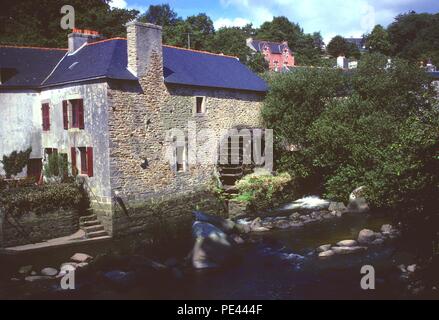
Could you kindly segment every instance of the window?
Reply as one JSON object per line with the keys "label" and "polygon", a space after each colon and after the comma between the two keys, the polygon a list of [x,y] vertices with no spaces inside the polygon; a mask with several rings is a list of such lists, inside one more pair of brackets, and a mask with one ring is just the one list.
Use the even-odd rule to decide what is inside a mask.
{"label": "window", "polygon": [[81,165],[81,174],[86,174],[88,173],[87,166],[87,149],[84,147],[80,147],[79,149],[80,153]]}
{"label": "window", "polygon": [[203,97],[196,97],[196,114],[201,114],[205,113],[205,98]]}
{"label": "window", "polygon": [[71,110],[72,118],[72,122],[71,127],[74,128],[84,129],[84,115],[83,100],[71,100],[72,109]]}
{"label": "window", "polygon": [[[84,108],[82,99],[76,99],[74,100],[68,100],[63,101],[63,126],[65,130],[72,128],[84,129]],[[70,118],[71,121],[69,121],[69,114]],[[70,105],[70,110],[68,109]]]}
{"label": "window", "polygon": [[[78,148],[80,155],[80,173],[83,175],[87,175],[90,177],[94,176],[93,175],[93,148],[91,147],[80,147]],[[75,168],[76,166],[76,158],[75,160]],[[76,149],[75,151],[75,158],[76,156]],[[72,168],[73,166],[73,160],[72,162]],[[72,154],[73,156],[73,151]]]}
{"label": "window", "polygon": [[42,127],[43,131],[49,131],[50,129],[50,107],[48,103],[44,103],[43,105],[42,103]]}
{"label": "window", "polygon": [[175,162],[174,167],[176,172],[185,172],[187,167],[187,155],[186,157],[187,149],[187,141],[182,141],[178,142],[176,137],[175,139],[174,137],[174,160]]}
{"label": "window", "polygon": [[180,146],[176,148],[176,166],[177,172],[184,172],[185,170],[185,162],[184,164],[185,159],[184,155],[185,151],[185,147],[184,146]]}

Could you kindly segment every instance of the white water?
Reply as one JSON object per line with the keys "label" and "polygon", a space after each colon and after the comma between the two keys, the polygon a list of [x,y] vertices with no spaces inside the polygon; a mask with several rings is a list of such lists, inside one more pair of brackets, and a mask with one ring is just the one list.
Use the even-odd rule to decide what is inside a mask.
{"label": "white water", "polygon": [[315,196],[309,196],[297,200],[290,204],[288,204],[279,209],[282,211],[298,210],[303,209],[312,210],[327,209],[331,203],[327,200],[321,199],[319,197]]}

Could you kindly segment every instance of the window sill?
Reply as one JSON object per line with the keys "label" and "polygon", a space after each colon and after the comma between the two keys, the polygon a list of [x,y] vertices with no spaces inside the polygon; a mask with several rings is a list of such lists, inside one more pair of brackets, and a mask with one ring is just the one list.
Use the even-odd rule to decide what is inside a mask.
{"label": "window sill", "polygon": [[66,131],[71,132],[80,132],[84,131],[84,129],[74,128],[70,128]]}

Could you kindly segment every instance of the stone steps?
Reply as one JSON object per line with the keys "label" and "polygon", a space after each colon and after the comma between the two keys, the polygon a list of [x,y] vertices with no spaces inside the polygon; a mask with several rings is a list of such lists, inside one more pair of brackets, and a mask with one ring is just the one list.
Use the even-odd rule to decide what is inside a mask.
{"label": "stone steps", "polygon": [[104,227],[98,219],[96,214],[92,213],[92,211],[88,210],[89,215],[80,217],[80,227],[85,233],[85,237],[88,239],[100,239],[106,237],[108,237],[108,233],[106,232]]}

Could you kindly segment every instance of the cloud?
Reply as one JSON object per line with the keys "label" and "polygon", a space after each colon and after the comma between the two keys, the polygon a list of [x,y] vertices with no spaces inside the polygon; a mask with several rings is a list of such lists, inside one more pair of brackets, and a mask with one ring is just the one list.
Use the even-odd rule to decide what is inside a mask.
{"label": "cloud", "polygon": [[127,2],[124,0],[111,0],[109,4],[110,6],[115,8],[126,9],[128,6]]}
{"label": "cloud", "polygon": [[238,18],[231,19],[227,18],[220,18],[214,21],[214,26],[216,30],[217,30],[223,27],[243,27],[250,23],[252,23],[248,20],[243,18],[238,17]]}
{"label": "cloud", "polygon": [[269,1],[265,0],[220,0],[221,5],[228,10],[232,10],[242,16],[244,16],[256,26],[258,26],[264,22],[271,20],[273,16],[287,16],[291,21],[299,23],[305,32],[311,33],[320,30],[326,42],[327,42],[335,35],[339,34],[346,37],[354,36],[358,37],[365,33],[370,32],[375,24],[380,24],[387,26],[399,14],[414,10],[418,12],[439,12],[439,1],[435,0],[321,0],[273,0]]}

